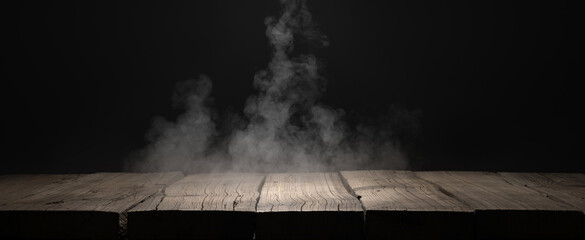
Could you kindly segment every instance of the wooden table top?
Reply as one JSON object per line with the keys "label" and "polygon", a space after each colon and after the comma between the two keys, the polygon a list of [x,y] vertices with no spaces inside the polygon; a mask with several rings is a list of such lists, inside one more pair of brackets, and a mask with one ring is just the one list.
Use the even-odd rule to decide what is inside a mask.
{"label": "wooden table top", "polygon": [[[454,171],[421,172],[381,170],[295,173],[211,173],[184,175],[179,172],[157,173],[112,173],[41,175],[0,175],[0,238],[151,238],[188,236],[192,238],[302,238],[338,238],[342,236],[372,239],[393,237],[414,239],[445,238],[476,239],[497,238],[547,238],[584,239],[585,174],[569,173],[458,172]],[[237,224],[248,223],[232,228],[225,224]],[[228,236],[220,229],[230,229]]]}

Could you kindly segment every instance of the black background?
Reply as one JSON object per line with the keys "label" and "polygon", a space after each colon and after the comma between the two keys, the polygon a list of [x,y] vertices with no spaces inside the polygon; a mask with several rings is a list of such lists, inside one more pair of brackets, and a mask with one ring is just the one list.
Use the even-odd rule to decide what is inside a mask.
{"label": "black background", "polygon": [[[577,140],[578,114],[583,111],[576,82],[583,80],[582,43],[584,39],[581,8],[562,1],[490,2],[479,1],[450,3],[405,1],[309,0],[314,19],[330,40],[330,46],[316,53],[325,64],[328,88],[321,102],[360,118],[375,118],[393,104],[420,113],[421,135],[411,159],[412,170],[554,171],[561,172],[585,172],[585,167]],[[255,92],[252,86],[254,73],[266,67],[272,53],[265,35],[264,17],[279,15],[279,1],[227,1],[209,0],[205,1],[147,3],[140,1],[21,2],[2,6],[3,71],[2,84],[2,151],[0,173],[49,173],[121,171],[127,154],[146,146],[145,135],[154,116],[175,119],[181,110],[172,108],[171,96],[176,82],[194,78],[203,73],[211,77],[214,87],[212,94],[218,111],[229,109],[240,113],[247,97]]]}

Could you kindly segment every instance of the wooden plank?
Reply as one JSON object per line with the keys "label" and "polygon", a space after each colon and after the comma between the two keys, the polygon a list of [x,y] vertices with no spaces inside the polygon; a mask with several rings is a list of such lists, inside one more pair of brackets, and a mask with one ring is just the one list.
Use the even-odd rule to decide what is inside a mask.
{"label": "wooden plank", "polygon": [[256,205],[265,174],[247,173],[229,173],[217,174],[196,174],[188,176],[166,188],[162,193],[146,200],[129,211],[129,237],[133,239],[175,239],[179,238],[202,239],[252,239],[254,235],[254,229]]}
{"label": "wooden plank", "polygon": [[583,214],[564,202],[558,202],[544,196],[533,190],[517,186],[505,181],[502,177],[495,173],[479,172],[417,172],[416,175],[428,181],[436,184],[459,200],[474,209],[476,222],[475,230],[477,239],[583,239]]}
{"label": "wooden plank", "polygon": [[267,175],[257,207],[257,218],[256,239],[332,239],[347,238],[354,239],[363,237],[363,210],[359,200],[348,191],[343,184],[338,173],[281,173]]}
{"label": "wooden plank", "polygon": [[51,175],[15,176],[16,180],[9,176],[4,178],[6,183],[15,182],[21,182],[1,192],[9,192],[2,196],[0,211],[0,238],[43,238],[47,239],[56,238],[86,238],[117,239],[120,234],[124,234],[125,212],[134,205],[159,191],[164,185],[175,181],[182,177],[182,173],[149,173],[145,174],[131,173],[97,173],[84,175]]}
{"label": "wooden plank", "polygon": [[518,186],[528,188],[538,192],[545,197],[552,199],[556,201],[564,202],[582,211],[585,211],[585,174],[575,173],[517,173],[501,172],[500,175],[507,181]]}
{"label": "wooden plank", "polygon": [[410,171],[391,171],[380,170],[376,171],[342,171],[341,175],[348,185],[360,199],[366,211],[366,239],[428,239],[432,238],[447,239],[473,239],[473,213],[470,208],[447,194],[438,186],[420,178]]}
{"label": "wooden plank", "polygon": [[72,181],[80,177],[82,175],[74,174],[68,174],[54,175],[41,174],[37,175],[8,175],[0,176],[0,210],[11,210],[13,203],[18,200],[47,191],[53,191],[53,189],[61,187],[64,183]]}

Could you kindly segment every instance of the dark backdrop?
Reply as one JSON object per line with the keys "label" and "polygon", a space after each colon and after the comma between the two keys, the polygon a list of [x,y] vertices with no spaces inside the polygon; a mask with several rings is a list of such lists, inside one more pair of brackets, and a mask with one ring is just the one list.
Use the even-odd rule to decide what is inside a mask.
{"label": "dark backdrop", "polygon": [[[584,172],[585,168],[577,142],[581,121],[576,117],[584,109],[578,101],[582,90],[576,86],[583,78],[582,44],[584,40],[581,8],[564,1],[489,2],[388,1],[316,0],[308,2],[314,17],[331,42],[330,47],[320,50],[318,56],[325,64],[328,89],[321,101],[330,106],[344,109],[350,118],[375,118],[393,104],[412,111],[419,111],[420,133],[411,157],[412,168],[418,170],[472,170]],[[12,5],[2,4],[3,71],[2,76],[2,139],[1,173],[123,171],[123,161],[130,152],[145,146],[145,136],[153,117],[158,115],[173,119],[181,112],[172,107],[171,96],[175,83],[197,77],[201,72],[210,75],[214,85],[213,95],[218,110],[241,111],[247,96],[254,93],[252,82],[254,73],[267,65],[271,51],[264,33],[264,17],[279,14],[279,5],[277,0],[231,1],[208,0],[204,1],[146,3],[142,2],[66,1],[19,2]]]}

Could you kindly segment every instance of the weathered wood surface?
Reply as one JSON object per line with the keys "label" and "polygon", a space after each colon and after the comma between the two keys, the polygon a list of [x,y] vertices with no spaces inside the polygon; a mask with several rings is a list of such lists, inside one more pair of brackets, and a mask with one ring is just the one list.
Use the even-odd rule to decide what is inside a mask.
{"label": "weathered wood surface", "polygon": [[[585,200],[585,174],[537,173],[435,172],[384,171],[345,171],[340,173],[300,173],[262,174],[248,173],[196,174],[185,177],[180,173],[103,173],[74,175],[12,175],[0,176],[0,239],[23,238],[133,238],[255,238],[259,239],[278,238],[305,238],[333,239],[341,238],[450,239],[462,238],[473,239],[583,239]],[[126,217],[126,212],[128,216],[128,235],[124,235]]]}
{"label": "weathered wood surface", "polygon": [[[50,175],[42,174],[40,175],[10,175],[0,176],[0,210],[17,210],[20,206],[23,199],[38,198],[45,195],[60,191],[60,190],[64,184],[78,179],[81,175],[74,174],[62,175]],[[50,204],[50,202],[44,202],[44,204]]]}
{"label": "weathered wood surface", "polygon": [[560,202],[564,202],[582,211],[585,211],[585,175],[576,173],[505,173],[499,173],[505,180],[515,185],[531,189],[546,197]]}
{"label": "weathered wood surface", "polygon": [[362,238],[363,226],[363,210],[359,200],[348,191],[343,184],[338,173],[281,173],[279,174],[269,174],[266,178],[257,208],[258,216],[256,235],[257,239],[300,239],[304,238],[317,239]]}
{"label": "weathered wood surface", "polygon": [[361,200],[366,211],[366,233],[367,239],[428,239],[432,238],[451,239],[469,239],[473,237],[473,213],[471,208],[451,196],[441,188],[435,184],[420,178],[410,171],[390,171],[378,170],[376,171],[345,171],[341,172],[342,177]]}
{"label": "weathered wood surface", "polygon": [[260,194],[260,190],[265,175],[252,173],[228,173],[226,174],[196,174],[188,176],[166,188],[164,192],[146,200],[129,211],[129,237],[135,239],[169,239],[180,238],[203,239],[217,238],[228,239],[253,239],[256,205]]}
{"label": "weathered wood surface", "polygon": [[475,210],[476,239],[515,239],[519,238],[526,239],[583,239],[583,214],[566,203],[549,198],[531,189],[521,187],[510,183],[496,173],[478,172],[415,172],[416,175],[439,186],[451,196]]}
{"label": "weathered wood surface", "polygon": [[182,178],[182,173],[148,173],[144,174],[130,173],[98,173],[82,175],[60,175],[4,176],[0,178],[0,232],[0,238],[101,238],[116,239],[124,229],[125,212],[140,201],[154,194],[168,184]]}

